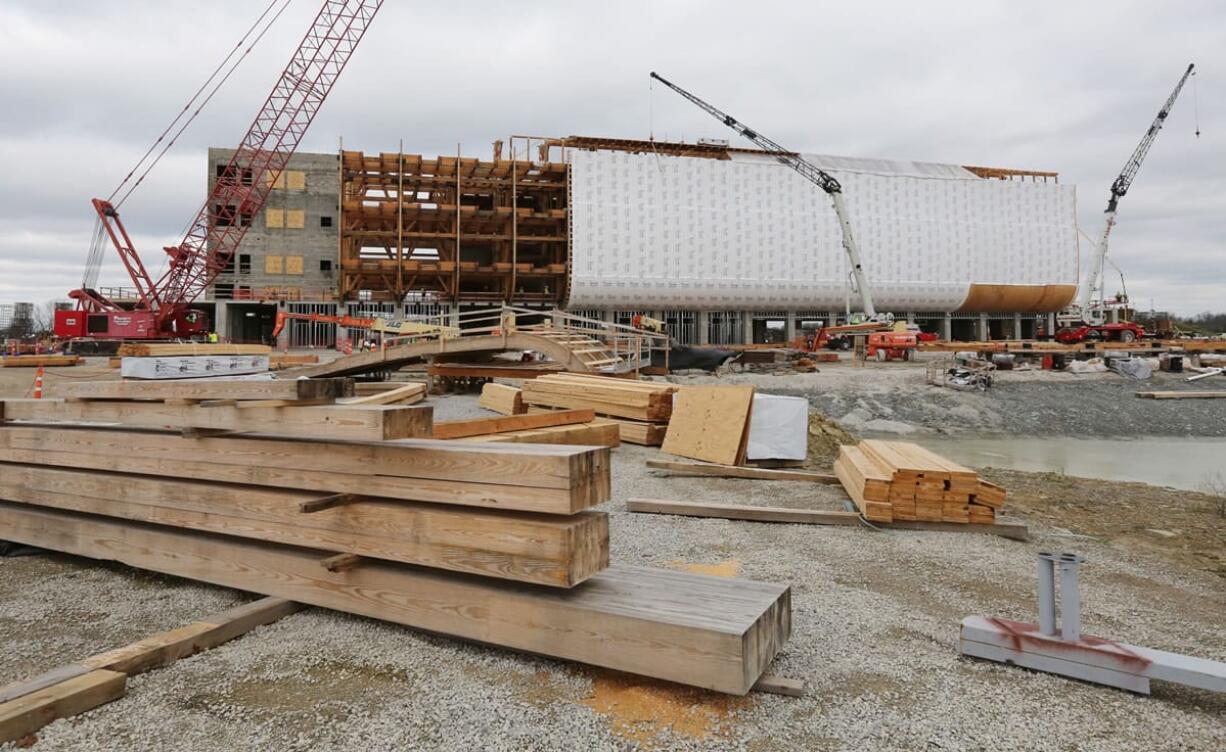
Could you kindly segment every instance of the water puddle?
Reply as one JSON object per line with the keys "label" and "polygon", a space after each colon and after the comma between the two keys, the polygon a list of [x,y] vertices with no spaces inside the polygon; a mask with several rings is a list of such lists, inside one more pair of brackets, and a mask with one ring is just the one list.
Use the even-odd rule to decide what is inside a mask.
{"label": "water puddle", "polygon": [[1226,489],[1226,438],[1141,437],[1136,439],[1053,437],[912,437],[906,438],[969,467],[993,467],[1035,472],[1055,472],[1073,476],[1122,481],[1133,481],[1194,491],[1207,491],[1206,485],[1215,483]]}

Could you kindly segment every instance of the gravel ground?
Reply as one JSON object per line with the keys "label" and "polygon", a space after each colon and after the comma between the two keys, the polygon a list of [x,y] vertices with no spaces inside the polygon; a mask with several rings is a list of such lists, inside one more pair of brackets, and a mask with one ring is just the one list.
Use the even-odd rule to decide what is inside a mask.
{"label": "gravel ground", "polygon": [[1226,400],[1148,400],[1135,397],[1137,391],[1226,389],[1226,376],[1188,384],[1181,375],[1157,372],[1149,381],[1130,380],[1113,373],[1076,375],[1067,373],[1036,371],[1000,371],[995,374],[993,387],[985,392],[967,392],[927,385],[923,363],[870,363],[860,369],[846,363],[822,364],[819,373],[778,375],[744,373],[719,376],[671,377],[681,383],[752,383],[767,392],[808,397],[813,407],[853,430],[902,434],[922,431],[941,433],[1003,433],[1038,436],[1226,436]]}
{"label": "gravel ground", "polygon": [[[1114,536],[1082,536],[1074,515],[1026,517],[1036,538],[1027,544],[988,536],[734,522],[625,513],[624,500],[637,496],[836,509],[842,498],[837,489],[798,483],[667,477],[644,468],[656,450],[626,445],[613,453],[613,501],[608,503],[613,561],[792,583],[794,632],[771,673],[806,679],[811,689],[804,699],[761,695],[733,698],[457,641],[333,612],[310,608],[206,653],[130,680],[127,697],[74,719],[56,722],[39,733],[38,750],[393,749],[619,750],[640,748],[724,750],[950,750],[1226,750],[1226,696],[1156,683],[1150,698],[956,656],[958,620],[979,613],[1034,620],[1034,553],[1041,549],[1075,550],[1090,559],[1083,571],[1083,620],[1086,633],[1226,661],[1226,588],[1222,577]],[[58,555],[0,559],[0,673],[16,678],[174,627],[245,600],[245,594]],[[473,397],[431,398],[440,421],[480,415]],[[1152,488],[1164,505],[1183,503],[1189,496]],[[835,399],[818,381],[812,388],[816,400]],[[1104,500],[1113,498],[1114,484],[1095,483]],[[1011,385],[987,396],[1001,401]]]}

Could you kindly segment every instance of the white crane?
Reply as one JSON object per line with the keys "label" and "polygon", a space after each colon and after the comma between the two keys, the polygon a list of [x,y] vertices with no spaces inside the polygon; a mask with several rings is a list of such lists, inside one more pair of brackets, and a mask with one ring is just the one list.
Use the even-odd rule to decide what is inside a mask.
{"label": "white crane", "polygon": [[771,154],[780,162],[790,167],[829,195],[840,225],[843,245],[848,257],[856,288],[861,298],[864,313],[869,322],[890,323],[893,316],[878,314],[874,305],[867,276],[863,269],[858,245],[853,234],[843,198],[842,187],[837,179],[804,159],[797,153],[787,149],[685,90],[652,72],[651,77],[673,90],[748,140]]}
{"label": "white crane", "polygon": [[1103,267],[1106,260],[1109,236],[1115,224],[1118,202],[1127,192],[1135,176],[1187,80],[1194,72],[1194,63],[1189,65],[1119,175],[1111,185],[1109,201],[1105,213],[1105,223],[1101,238],[1097,244],[1082,287],[1078,313],[1083,323],[1093,326],[1105,324],[1105,307],[1103,294]]}

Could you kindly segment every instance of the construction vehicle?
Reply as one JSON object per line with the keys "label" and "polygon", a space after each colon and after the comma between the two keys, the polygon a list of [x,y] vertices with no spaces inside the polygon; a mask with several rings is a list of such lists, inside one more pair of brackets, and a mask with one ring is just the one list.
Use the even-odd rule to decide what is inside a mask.
{"label": "construction vehicle", "polygon": [[660,334],[665,333],[666,327],[665,322],[642,314],[638,314],[632,317],[631,323],[632,327],[639,330]]}
{"label": "construction vehicle", "polygon": [[897,328],[891,331],[870,333],[867,338],[867,357],[882,362],[893,360],[910,361],[914,359],[919,342],[917,332],[907,329],[904,323],[901,328]]}
{"label": "construction vehicle", "polygon": [[384,337],[436,337],[440,339],[448,339],[459,337],[461,333],[459,328],[406,320],[388,320],[378,317],[359,317],[344,315],[332,315],[313,313],[294,313],[278,310],[272,335],[275,338],[279,336],[288,321],[295,320],[336,325],[342,327],[365,330],[377,333]]}
{"label": "construction vehicle", "polygon": [[1195,65],[1190,63],[1111,187],[1109,200],[1105,213],[1105,224],[1083,283],[1078,304],[1060,316],[1061,327],[1055,334],[1055,339],[1061,343],[1072,344],[1089,341],[1112,340],[1129,343],[1148,336],[1144,328],[1131,321],[1107,321],[1107,311],[1125,309],[1129,306],[1126,293],[1118,294],[1109,302],[1104,295],[1103,268],[1107,260],[1108,240],[1115,223],[1119,200],[1127,194],[1132,182],[1186,82],[1194,73]]}
{"label": "construction vehicle", "polygon": [[867,275],[862,266],[859,248],[852,231],[845,205],[841,183],[833,176],[804,159],[797,153],[787,149],[685,90],[652,72],[651,76],[727,126],[824,191],[830,198],[841,229],[842,243],[850,264],[853,287],[859,294],[863,310],[863,320],[869,324],[878,324],[877,332],[893,323],[892,314],[879,314],[874,305]]}
{"label": "construction vehicle", "polygon": [[[158,161],[154,159],[116,202],[111,203],[232,58],[233,51],[108,199],[92,199],[98,221],[81,288],[68,293],[78,303],[75,310],[55,312],[54,332],[60,338],[123,339],[163,339],[199,337],[211,331],[208,315],[190,306],[231,263],[249,227],[262,210],[273,187],[382,4],[382,0],[326,0],[229,162],[219,175],[181,243],[164,249],[169,261],[166,272],[154,280],[134,246],[117,210]],[[137,302],[128,309],[97,291],[96,284],[106,238],[116,250],[136,290]],[[211,92],[162,148],[162,155],[211,97]],[[263,21],[263,15],[239,43],[243,43]]]}

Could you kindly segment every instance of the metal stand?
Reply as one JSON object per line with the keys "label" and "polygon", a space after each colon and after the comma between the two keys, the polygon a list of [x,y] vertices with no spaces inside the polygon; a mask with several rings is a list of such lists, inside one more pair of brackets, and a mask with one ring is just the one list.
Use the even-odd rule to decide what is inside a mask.
{"label": "metal stand", "polygon": [[[1219,692],[1226,692],[1226,663],[1118,643],[1081,634],[1078,571],[1083,559],[1075,554],[1054,554],[1043,552],[1037,554],[1039,625],[992,617],[970,616],[962,621],[959,648],[961,654],[1020,666],[1149,695],[1151,678]],[[1057,627],[1055,591],[1056,569],[1060,574],[1061,627]]]}

